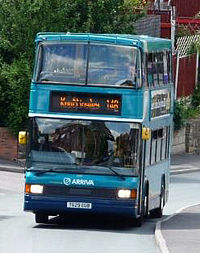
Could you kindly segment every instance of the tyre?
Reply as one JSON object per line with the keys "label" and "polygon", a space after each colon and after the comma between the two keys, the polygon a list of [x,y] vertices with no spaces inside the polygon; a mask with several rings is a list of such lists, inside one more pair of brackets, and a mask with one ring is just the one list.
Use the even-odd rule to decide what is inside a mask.
{"label": "tyre", "polygon": [[149,213],[149,209],[148,208],[149,204],[149,200],[148,191],[146,191],[143,204],[143,217],[146,218],[148,217]]}
{"label": "tyre", "polygon": [[148,193],[146,189],[145,194],[145,195],[142,201],[142,205],[141,214],[139,218],[135,219],[134,224],[137,227],[143,226],[142,225],[144,222],[144,218],[146,218],[147,217],[149,212],[148,211]]}
{"label": "tyre", "polygon": [[38,223],[48,223],[48,215],[46,214],[40,213],[36,213],[35,216],[35,222]]}
{"label": "tyre", "polygon": [[157,208],[150,211],[150,216],[153,218],[161,218],[163,214],[163,210],[165,202],[165,188],[163,183],[161,187],[160,202],[160,206]]}

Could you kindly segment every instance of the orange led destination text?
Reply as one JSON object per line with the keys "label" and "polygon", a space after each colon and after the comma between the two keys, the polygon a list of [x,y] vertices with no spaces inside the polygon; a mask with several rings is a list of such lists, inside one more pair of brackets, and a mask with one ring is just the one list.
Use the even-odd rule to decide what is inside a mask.
{"label": "orange led destination text", "polygon": [[70,108],[68,107],[74,108],[78,108],[76,107],[81,108],[79,107],[86,108],[99,108],[101,107],[100,103],[93,102],[93,99],[91,98],[90,97],[89,102],[82,102],[82,99],[74,97],[71,101],[66,101],[66,97],[61,97],[60,100],[60,105],[61,107],[65,107]]}
{"label": "orange led destination text", "polygon": [[119,109],[119,101],[117,99],[113,99],[109,100],[109,99],[105,102],[107,102],[107,108],[112,109]]}
{"label": "orange led destination text", "polygon": [[[103,105],[99,102],[95,102],[93,98],[87,98],[87,101],[83,101],[84,99],[76,97],[74,97],[68,101],[66,97],[60,97],[60,106],[63,108],[98,108],[96,109],[103,107]],[[107,99],[106,101],[106,105],[108,109],[114,110],[118,110],[119,108],[119,101],[116,99]]]}

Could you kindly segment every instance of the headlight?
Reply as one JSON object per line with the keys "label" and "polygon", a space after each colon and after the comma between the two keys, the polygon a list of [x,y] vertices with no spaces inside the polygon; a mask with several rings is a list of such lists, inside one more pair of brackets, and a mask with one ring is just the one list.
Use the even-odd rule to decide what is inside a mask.
{"label": "headlight", "polygon": [[43,193],[43,185],[34,185],[26,184],[25,191],[26,193],[41,194]]}
{"label": "headlight", "polygon": [[132,198],[130,199],[135,199],[137,196],[137,191],[135,189],[131,190],[125,189],[120,189],[122,190],[118,190],[117,195],[118,198],[128,199]]}

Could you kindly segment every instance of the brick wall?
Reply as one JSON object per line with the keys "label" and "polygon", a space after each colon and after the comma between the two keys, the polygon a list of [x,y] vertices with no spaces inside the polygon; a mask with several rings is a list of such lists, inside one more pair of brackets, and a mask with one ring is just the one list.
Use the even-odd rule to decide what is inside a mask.
{"label": "brick wall", "polygon": [[10,160],[17,159],[17,138],[11,134],[9,130],[8,129],[4,127],[0,127],[0,157],[3,158]]}

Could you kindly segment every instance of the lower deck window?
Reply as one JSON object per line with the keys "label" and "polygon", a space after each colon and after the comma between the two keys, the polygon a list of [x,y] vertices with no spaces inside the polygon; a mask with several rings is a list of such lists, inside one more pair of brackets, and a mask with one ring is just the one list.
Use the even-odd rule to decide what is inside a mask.
{"label": "lower deck window", "polygon": [[83,168],[103,169],[113,167],[122,171],[122,172],[127,171],[131,172],[133,168],[139,168],[139,162],[141,143],[141,128],[139,124],[131,123],[98,121],[74,120],[52,119],[36,118],[32,120],[30,135],[30,141],[29,160],[33,162],[63,165],[74,166],[84,172]]}

